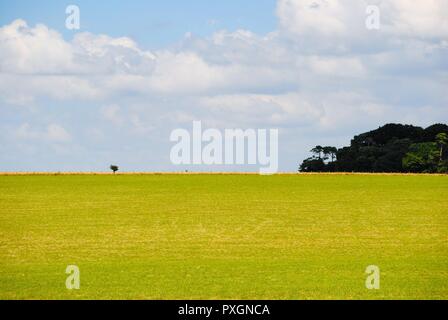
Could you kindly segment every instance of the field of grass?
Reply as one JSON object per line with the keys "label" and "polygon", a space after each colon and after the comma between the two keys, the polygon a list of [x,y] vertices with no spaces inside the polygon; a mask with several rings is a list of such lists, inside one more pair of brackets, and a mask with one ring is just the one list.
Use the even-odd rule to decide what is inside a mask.
{"label": "field of grass", "polygon": [[[20,176],[0,176],[0,299],[301,299],[448,299],[448,176],[352,175],[278,175],[274,176],[240,175],[89,175]],[[378,265],[381,270],[381,290],[367,290],[365,286],[367,265]],[[66,265],[78,265],[81,273],[81,290],[66,290]]]}

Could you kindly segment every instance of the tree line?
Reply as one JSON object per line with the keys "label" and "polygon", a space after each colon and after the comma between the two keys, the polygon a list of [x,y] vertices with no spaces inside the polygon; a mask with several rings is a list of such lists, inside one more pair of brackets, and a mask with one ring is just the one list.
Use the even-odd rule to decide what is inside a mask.
{"label": "tree line", "polygon": [[312,156],[304,160],[298,169],[302,172],[391,172],[432,173],[448,173],[448,124],[435,124],[425,129],[417,126],[397,124],[387,124],[378,129],[355,136],[348,147],[338,148],[330,146],[316,146],[311,150]]}

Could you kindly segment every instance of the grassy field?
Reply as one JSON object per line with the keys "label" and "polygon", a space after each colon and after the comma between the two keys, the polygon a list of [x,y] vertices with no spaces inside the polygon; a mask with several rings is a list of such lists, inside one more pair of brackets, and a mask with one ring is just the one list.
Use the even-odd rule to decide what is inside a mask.
{"label": "grassy field", "polygon": [[[247,175],[76,175],[50,176],[0,176],[0,299],[315,299],[448,299],[448,176],[352,175],[289,175],[269,176]],[[381,268],[381,290],[365,289],[365,268],[373,264]],[[67,290],[65,268],[72,264],[79,266],[81,273],[81,290]]]}

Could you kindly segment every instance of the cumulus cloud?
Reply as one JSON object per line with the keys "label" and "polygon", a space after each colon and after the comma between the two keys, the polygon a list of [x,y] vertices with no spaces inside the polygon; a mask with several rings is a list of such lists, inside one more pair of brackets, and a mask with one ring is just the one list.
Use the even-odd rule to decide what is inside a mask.
{"label": "cumulus cloud", "polygon": [[394,0],[381,3],[379,7],[384,6],[385,16],[387,19],[384,20],[386,30],[392,34],[409,36],[410,37],[433,38],[446,38],[448,35],[448,7],[445,1],[441,0],[411,1],[412,0]]}
{"label": "cumulus cloud", "polygon": [[277,13],[281,27],[285,31],[298,36],[332,36],[340,38],[352,38],[360,34],[367,35],[365,24],[368,13],[365,8],[374,5],[380,10],[381,28],[389,35],[428,38],[442,38],[448,36],[448,7],[444,0],[430,0],[426,1],[404,0],[377,1],[367,0],[353,1],[349,0],[278,0]]}
{"label": "cumulus cloud", "polygon": [[357,77],[366,75],[366,70],[363,64],[359,59],[352,57],[328,57],[310,56],[306,62],[306,65],[310,66],[311,71],[319,75],[327,75],[345,77]]}
{"label": "cumulus cloud", "polygon": [[28,123],[22,123],[19,127],[15,129],[14,134],[19,140],[33,141],[35,142],[39,140],[47,142],[58,143],[63,143],[70,142],[72,138],[65,128],[58,124],[50,124],[43,128],[34,128]]}
{"label": "cumulus cloud", "polygon": [[334,1],[318,0],[280,0],[278,3],[277,12],[281,27],[286,31],[296,35],[312,35],[341,36],[349,34],[349,25],[355,22],[348,18],[355,18],[359,22],[362,18],[361,13],[363,8],[359,1],[353,2],[346,2],[338,0]]}
{"label": "cumulus cloud", "polygon": [[54,73],[58,74],[70,71],[73,67],[73,55],[71,45],[66,42],[58,32],[50,29],[42,24],[38,24],[34,28],[30,28],[25,21],[19,19],[14,21],[10,24],[0,28],[0,69],[2,73],[27,74],[46,73],[44,74]]}
{"label": "cumulus cloud", "polygon": [[[121,93],[134,92],[141,94],[193,94],[224,90],[228,91],[257,90],[287,84],[293,77],[290,68],[285,68],[286,60],[283,64],[283,69],[279,68],[279,63],[272,64],[275,58],[269,59],[271,53],[269,39],[257,37],[253,33],[242,30],[232,33],[222,31],[203,41],[203,46],[192,40],[177,50],[161,50],[154,52],[141,50],[133,40],[128,38],[112,38],[108,36],[85,33],[78,33],[71,42],[64,40],[60,34],[41,24],[31,28],[24,20],[17,20],[0,29],[0,82],[3,88],[0,92],[6,101],[29,101],[41,96],[47,96],[57,99],[76,99],[97,100]],[[262,48],[264,52],[255,63],[251,56]],[[21,95],[22,99],[11,97],[11,86],[20,84],[14,93],[15,97]],[[239,49],[244,51],[237,56]],[[219,53],[224,48],[228,51]]]}
{"label": "cumulus cloud", "polygon": [[307,125],[318,122],[324,111],[322,105],[318,102],[307,96],[295,93],[289,93],[278,95],[254,94],[225,95],[213,96],[201,98],[200,105],[210,110],[224,119],[228,113],[238,114],[242,125],[252,125],[256,123],[266,126],[273,125]]}

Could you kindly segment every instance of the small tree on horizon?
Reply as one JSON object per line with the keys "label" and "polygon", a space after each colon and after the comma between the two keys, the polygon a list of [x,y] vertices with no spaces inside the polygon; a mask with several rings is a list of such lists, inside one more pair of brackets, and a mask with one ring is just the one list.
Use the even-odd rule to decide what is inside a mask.
{"label": "small tree on horizon", "polygon": [[119,167],[115,165],[111,165],[110,168],[113,172],[113,174],[117,173],[115,172],[119,170]]}

